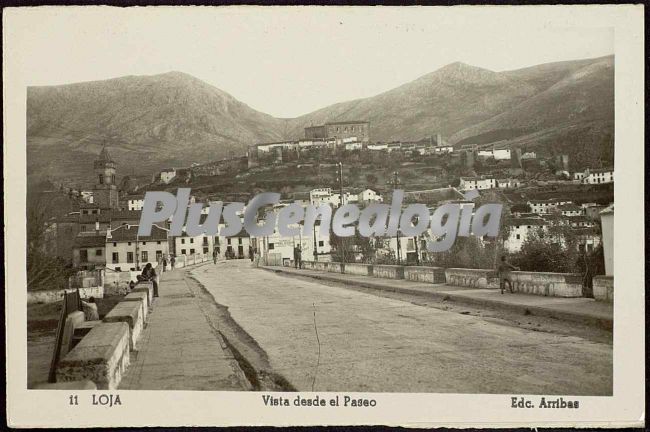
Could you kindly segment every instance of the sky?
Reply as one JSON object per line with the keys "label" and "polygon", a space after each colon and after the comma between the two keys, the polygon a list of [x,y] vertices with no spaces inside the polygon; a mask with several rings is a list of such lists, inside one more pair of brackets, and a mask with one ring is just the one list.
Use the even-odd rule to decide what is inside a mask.
{"label": "sky", "polygon": [[603,56],[614,54],[614,34],[612,28],[575,25],[570,16],[548,19],[531,7],[512,8],[366,7],[310,7],[144,8],[68,7],[64,8],[34,8],[20,33],[26,83],[30,85],[51,85],[105,79],[128,75],[150,75],[174,71],[185,72],[221,89],[255,109],[279,117],[295,117],[335,103],[375,95],[410,81],[450,63],[458,61],[496,71],[509,70],[550,62]]}

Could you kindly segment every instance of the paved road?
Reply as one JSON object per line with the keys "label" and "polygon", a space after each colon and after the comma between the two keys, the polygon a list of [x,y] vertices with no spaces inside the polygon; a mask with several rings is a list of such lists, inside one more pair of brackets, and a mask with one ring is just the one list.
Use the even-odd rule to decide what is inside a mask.
{"label": "paved road", "polygon": [[321,391],[426,392],[597,395],[610,395],[612,391],[612,346],[575,337],[529,330],[490,321],[483,318],[428,307],[335,286],[286,277],[252,267],[250,262],[242,260],[203,266],[190,272],[213,296],[217,303],[227,307],[232,318],[266,352],[273,371],[283,376],[297,389]]}

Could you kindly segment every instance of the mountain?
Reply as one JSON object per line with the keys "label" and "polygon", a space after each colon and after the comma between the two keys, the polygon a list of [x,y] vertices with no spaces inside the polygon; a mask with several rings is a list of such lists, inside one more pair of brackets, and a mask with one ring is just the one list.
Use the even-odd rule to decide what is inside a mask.
{"label": "mountain", "polygon": [[606,57],[577,68],[571,68],[556,76],[557,82],[550,81],[536,71],[527,70],[508,74],[512,78],[524,82],[532,82],[538,86],[538,92],[525,100],[513,105],[508,109],[489,119],[465,128],[455,133],[451,138],[452,143],[473,137],[502,130],[519,130],[533,133],[549,128],[558,129],[576,125],[592,123],[599,125],[611,123],[613,127],[614,113],[614,57]]}
{"label": "mountain", "polygon": [[107,80],[46,87],[29,87],[27,91],[27,129],[28,173],[55,176],[62,172],[69,176],[84,175],[86,179],[93,160],[105,142],[109,145],[113,156],[122,168],[122,174],[150,174],[150,169],[158,169],[163,165],[181,166],[241,153],[250,142],[279,140],[281,136],[279,129],[285,122],[254,110],[225,92],[187,74],[172,72],[153,76],[130,76]]}
{"label": "mountain", "polygon": [[526,135],[547,127],[597,121],[614,122],[614,83],[613,56],[601,58],[544,64],[514,71],[495,72],[461,63],[453,63],[404,85],[372,97],[336,104],[289,121],[292,135],[298,135],[303,127],[328,121],[367,120],[371,122],[371,138],[378,141],[415,140],[439,133],[450,143],[471,142],[473,137],[480,143]]}
{"label": "mountain", "polygon": [[175,72],[151,76],[130,76],[108,80],[47,87],[30,87],[27,91],[27,151],[29,176],[62,177],[90,181],[92,161],[105,141],[110,147],[111,153],[120,165],[120,175],[147,176],[164,166],[186,166],[193,162],[205,162],[231,155],[242,155],[249,144],[303,137],[303,127],[334,121],[366,120],[370,122],[370,135],[372,141],[417,140],[439,133],[451,144],[482,144],[536,146],[573,155],[590,151],[593,142],[599,143],[595,150],[600,151],[612,143],[614,118],[614,56],[600,58],[550,63],[512,71],[496,72],[458,62],[450,64],[408,83],[375,96],[336,104],[293,119],[279,119],[254,110],[223,91],[186,74]]}

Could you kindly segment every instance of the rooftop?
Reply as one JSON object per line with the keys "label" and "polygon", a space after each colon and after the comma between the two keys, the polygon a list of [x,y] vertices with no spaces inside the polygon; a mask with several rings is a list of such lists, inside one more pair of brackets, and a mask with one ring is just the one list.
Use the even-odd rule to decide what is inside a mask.
{"label": "rooftop", "polygon": [[167,240],[167,230],[155,225],[152,228],[150,236],[137,236],[138,229],[138,225],[123,225],[109,232],[106,237],[106,241],[111,241],[115,242],[122,241],[144,241],[148,241]]}
{"label": "rooftop", "polygon": [[97,247],[105,247],[106,238],[105,233],[101,235],[79,235],[75,237],[74,242],[74,246],[82,248]]}

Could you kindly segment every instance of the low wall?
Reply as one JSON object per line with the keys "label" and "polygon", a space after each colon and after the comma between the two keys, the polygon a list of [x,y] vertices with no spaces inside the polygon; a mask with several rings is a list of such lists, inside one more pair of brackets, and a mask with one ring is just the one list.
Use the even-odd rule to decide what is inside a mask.
{"label": "low wall", "polygon": [[395,279],[404,279],[404,266],[394,265],[372,265],[372,276],[380,278]]}
{"label": "low wall", "polygon": [[123,295],[129,293],[129,285],[131,281],[137,282],[137,276],[141,272],[133,271],[111,271],[109,270],[105,272],[104,279],[104,289],[106,295]]}
{"label": "low wall", "polygon": [[144,326],[144,317],[142,311],[142,307],[139,302],[127,301],[122,301],[114,306],[108,314],[104,317],[103,322],[106,323],[110,323],[123,322],[128,324],[130,330],[129,334],[130,344],[130,349],[135,350],[137,346],[137,342]]}
{"label": "low wall", "polygon": [[327,265],[330,263],[326,262],[317,261],[313,262],[313,269],[317,271],[327,271]]}
{"label": "low wall", "polygon": [[353,275],[372,276],[373,274],[373,266],[369,264],[355,263],[345,263],[344,269],[344,273]]}
{"label": "low wall", "polygon": [[446,283],[450,285],[457,286],[477,288],[498,288],[499,286],[498,280],[494,271],[485,269],[450,268],[445,270]]}
{"label": "low wall", "polygon": [[515,271],[510,273],[510,278],[515,292],[545,296],[562,297],[583,297],[582,276],[578,274],[541,272],[531,272]]}
{"label": "low wall", "polygon": [[337,262],[328,262],[326,266],[326,270],[329,272],[338,273],[343,273],[346,264]]}
{"label": "low wall", "polygon": [[404,278],[411,281],[431,283],[446,283],[445,269],[440,267],[414,266],[407,266],[404,270]]}
{"label": "low wall", "polygon": [[103,286],[104,270],[93,270],[89,271],[79,271],[74,275],[69,277],[68,282],[68,288],[85,288],[97,286]]}
{"label": "low wall", "polygon": [[120,322],[102,323],[96,326],[66,355],[59,361],[56,371],[57,382],[65,382],[89,380],[95,383],[98,389],[113,389],[117,388],[130,361],[130,353],[129,328],[127,323]]}
{"label": "low wall", "polygon": [[595,299],[599,301],[603,301],[611,303],[613,302],[614,294],[614,276],[593,276],[593,294]]}
{"label": "low wall", "polygon": [[[27,304],[42,303],[51,303],[61,301],[63,295],[66,291],[70,292],[70,290],[43,290],[39,291],[27,291]],[[80,296],[85,299],[92,297],[97,298],[104,298],[104,288],[100,285],[95,287],[79,288]]]}

